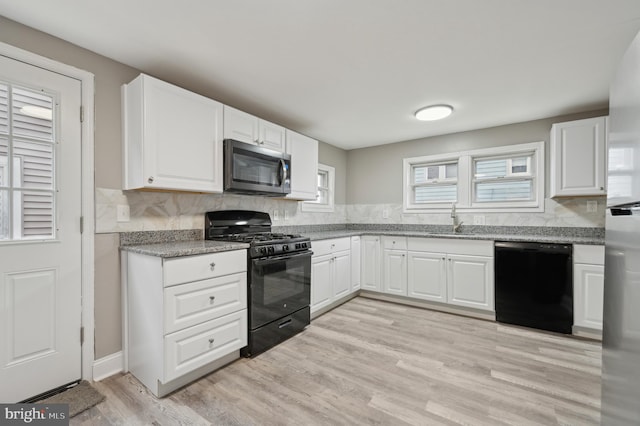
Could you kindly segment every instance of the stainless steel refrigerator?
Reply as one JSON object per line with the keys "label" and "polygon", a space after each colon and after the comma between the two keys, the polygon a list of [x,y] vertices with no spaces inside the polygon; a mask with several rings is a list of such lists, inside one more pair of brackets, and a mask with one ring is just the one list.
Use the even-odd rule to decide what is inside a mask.
{"label": "stainless steel refrigerator", "polygon": [[605,251],[602,399],[602,425],[640,425],[640,419],[640,33],[634,40],[623,58],[611,87],[610,96],[608,182]]}

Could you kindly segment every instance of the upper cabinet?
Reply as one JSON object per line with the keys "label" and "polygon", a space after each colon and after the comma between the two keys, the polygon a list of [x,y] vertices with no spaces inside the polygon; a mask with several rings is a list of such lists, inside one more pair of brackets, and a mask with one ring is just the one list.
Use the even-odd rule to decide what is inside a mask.
{"label": "upper cabinet", "polygon": [[287,195],[287,198],[301,200],[315,200],[317,195],[318,157],[318,141],[287,129],[286,134],[286,153],[291,154],[291,193]]}
{"label": "upper cabinet", "polygon": [[607,117],[593,118],[553,124],[551,132],[551,197],[570,196],[597,196],[606,194]]}
{"label": "upper cabinet", "polygon": [[222,150],[223,130],[223,104],[149,76],[142,74],[130,83],[122,86],[123,122],[123,189],[140,189],[144,188],[204,192],[223,192]]}
{"label": "upper cabinet", "polygon": [[224,105],[224,139],[233,139],[244,142],[259,145],[281,152],[285,152],[285,128],[234,108]]}

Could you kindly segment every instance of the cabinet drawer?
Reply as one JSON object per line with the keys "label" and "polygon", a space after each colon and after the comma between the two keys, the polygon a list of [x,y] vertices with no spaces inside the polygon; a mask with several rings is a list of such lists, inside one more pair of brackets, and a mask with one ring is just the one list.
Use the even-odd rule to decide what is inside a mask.
{"label": "cabinet drawer", "polygon": [[247,343],[247,310],[242,310],[223,317],[167,335],[164,339],[164,384],[174,379],[244,347]]}
{"label": "cabinet drawer", "polygon": [[313,241],[311,249],[315,255],[323,255],[338,251],[346,250],[350,250],[351,243],[351,239],[347,237],[343,238],[325,240]]}
{"label": "cabinet drawer", "polygon": [[399,236],[383,236],[382,239],[383,249],[388,249],[407,250],[407,238]]}
{"label": "cabinet drawer", "polygon": [[604,246],[596,245],[583,245],[573,244],[573,260],[574,264],[583,264],[604,265],[604,259],[605,255],[604,250]]}
{"label": "cabinet drawer", "polygon": [[206,280],[168,287],[164,291],[164,333],[167,334],[247,308],[247,284],[246,273],[242,272]]}
{"label": "cabinet drawer", "polygon": [[240,272],[245,272],[247,267],[246,250],[238,250],[232,251],[167,259],[164,262],[164,285],[165,287],[188,282],[197,281]]}
{"label": "cabinet drawer", "polygon": [[417,251],[439,253],[446,253],[467,255],[486,256],[494,257],[494,242],[486,240],[455,239],[443,238],[419,238],[408,238],[408,248],[412,251]]}

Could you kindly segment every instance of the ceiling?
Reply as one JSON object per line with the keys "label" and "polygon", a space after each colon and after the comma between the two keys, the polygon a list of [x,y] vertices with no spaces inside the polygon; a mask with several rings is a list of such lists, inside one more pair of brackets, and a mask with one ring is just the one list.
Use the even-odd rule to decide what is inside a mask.
{"label": "ceiling", "polygon": [[[640,27],[640,0],[325,0],[107,0],[32,0],[26,1],[0,0],[0,14],[151,74],[346,150],[603,108],[607,106],[609,85],[618,62]],[[412,114],[425,105],[447,103],[456,109],[453,115],[439,122],[418,122]]]}

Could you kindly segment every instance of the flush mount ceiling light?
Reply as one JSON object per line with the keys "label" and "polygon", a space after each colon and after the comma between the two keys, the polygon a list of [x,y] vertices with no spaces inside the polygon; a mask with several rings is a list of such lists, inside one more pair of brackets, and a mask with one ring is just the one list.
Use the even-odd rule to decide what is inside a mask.
{"label": "flush mount ceiling light", "polygon": [[448,117],[453,111],[453,107],[446,105],[433,105],[422,108],[415,112],[415,116],[418,120],[425,121],[433,121],[442,119]]}

